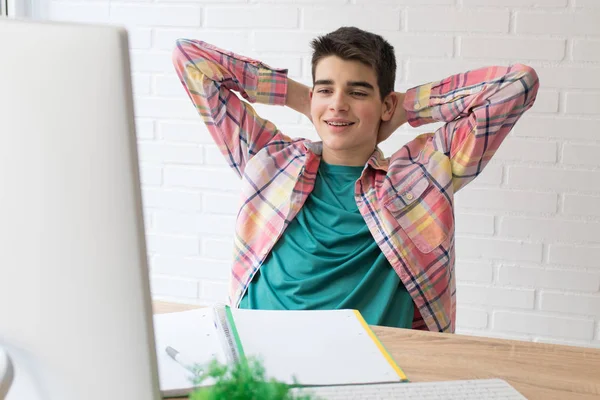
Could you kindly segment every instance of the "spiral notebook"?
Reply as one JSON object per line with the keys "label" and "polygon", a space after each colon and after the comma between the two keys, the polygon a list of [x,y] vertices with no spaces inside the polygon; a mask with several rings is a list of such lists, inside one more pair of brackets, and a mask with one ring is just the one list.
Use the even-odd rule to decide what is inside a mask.
{"label": "spiral notebook", "polygon": [[[167,345],[173,347],[194,364],[205,364],[214,358],[221,363],[231,363],[244,357],[257,357],[263,361],[267,376],[291,384],[295,382],[306,386],[399,382],[407,381],[407,378],[371,330],[359,312],[355,310],[292,311],[249,310],[221,306],[174,313],[155,315],[154,320],[155,335],[161,393],[166,397],[186,395],[193,389],[193,374],[173,359],[166,352]],[[204,385],[212,384],[208,380]]]}

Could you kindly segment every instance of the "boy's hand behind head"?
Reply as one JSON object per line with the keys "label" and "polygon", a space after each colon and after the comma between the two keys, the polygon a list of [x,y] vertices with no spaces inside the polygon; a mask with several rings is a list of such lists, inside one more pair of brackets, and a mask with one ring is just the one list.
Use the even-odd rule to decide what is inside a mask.
{"label": "boy's hand behind head", "polygon": [[393,113],[392,117],[387,121],[382,121],[380,125],[377,139],[377,143],[381,143],[388,138],[402,125],[407,122],[405,109],[404,109],[403,105],[405,93],[399,92],[392,92],[389,96],[396,96],[396,106]]}

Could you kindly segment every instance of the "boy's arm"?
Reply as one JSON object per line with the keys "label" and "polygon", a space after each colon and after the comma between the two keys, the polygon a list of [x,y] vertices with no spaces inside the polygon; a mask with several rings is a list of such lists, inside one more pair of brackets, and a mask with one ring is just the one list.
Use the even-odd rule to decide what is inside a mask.
{"label": "boy's arm", "polygon": [[175,69],[188,95],[202,117],[212,137],[229,164],[241,178],[248,160],[265,146],[277,141],[283,144],[289,140],[270,122],[258,116],[251,105],[241,100],[233,91],[237,92],[250,103],[261,103],[277,105],[284,105],[286,101],[287,85],[287,69],[273,69],[258,61],[232,53],[201,41],[184,39],[178,39],[172,56]]}
{"label": "boy's arm", "polygon": [[286,100],[286,105],[296,111],[306,116],[309,120],[313,121],[310,112],[310,88],[305,85],[288,78],[288,86]]}
{"label": "boy's arm", "polygon": [[539,85],[538,76],[533,68],[520,64],[507,67],[493,67],[483,68],[451,76],[440,81],[418,86],[407,91],[403,104],[409,124],[414,127],[437,121],[445,121],[445,125],[437,130],[434,137],[434,144],[436,149],[448,155],[451,160],[454,190],[459,190],[478,175],[489,161],[521,115],[533,105]]}

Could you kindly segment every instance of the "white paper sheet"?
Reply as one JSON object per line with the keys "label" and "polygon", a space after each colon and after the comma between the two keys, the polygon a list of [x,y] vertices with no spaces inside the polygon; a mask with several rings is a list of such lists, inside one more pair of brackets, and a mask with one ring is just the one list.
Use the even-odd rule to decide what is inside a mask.
{"label": "white paper sheet", "polygon": [[[221,363],[225,362],[224,353],[221,348],[214,322],[212,308],[204,308],[195,310],[173,313],[154,315],[154,321],[155,337],[161,393],[172,396],[187,393],[193,386],[193,374],[166,354],[166,347],[170,346],[174,348],[190,361],[200,364],[205,364],[214,358]],[[208,381],[202,384],[207,385],[213,383]]]}

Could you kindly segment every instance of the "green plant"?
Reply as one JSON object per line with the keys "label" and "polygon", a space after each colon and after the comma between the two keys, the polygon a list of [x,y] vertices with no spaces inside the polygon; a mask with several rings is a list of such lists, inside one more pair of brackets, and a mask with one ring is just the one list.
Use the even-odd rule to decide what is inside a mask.
{"label": "green plant", "polygon": [[194,384],[199,384],[211,378],[216,382],[211,386],[199,388],[190,394],[189,400],[317,400],[309,395],[294,395],[290,390],[293,386],[271,379],[266,379],[264,366],[261,361],[254,358],[248,358],[232,365],[223,365],[214,360],[205,366],[196,366],[198,377],[194,380]]}

